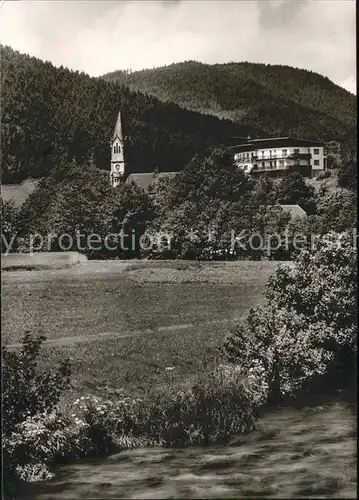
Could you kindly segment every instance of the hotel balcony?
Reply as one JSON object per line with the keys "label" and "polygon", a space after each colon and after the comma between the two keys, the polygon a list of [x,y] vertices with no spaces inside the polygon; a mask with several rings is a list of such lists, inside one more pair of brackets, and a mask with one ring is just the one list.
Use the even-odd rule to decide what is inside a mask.
{"label": "hotel balcony", "polygon": [[312,156],[311,153],[294,153],[287,155],[286,159],[311,159]]}

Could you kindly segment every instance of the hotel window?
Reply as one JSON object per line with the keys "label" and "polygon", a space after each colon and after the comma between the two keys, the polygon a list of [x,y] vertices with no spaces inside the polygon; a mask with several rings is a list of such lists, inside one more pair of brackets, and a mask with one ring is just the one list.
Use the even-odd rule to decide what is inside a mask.
{"label": "hotel window", "polygon": [[314,154],[317,154],[315,155],[319,154],[319,149],[314,149]]}
{"label": "hotel window", "polygon": [[318,160],[314,160],[314,164],[315,166],[319,166],[320,165],[320,161]]}
{"label": "hotel window", "polygon": [[284,160],[280,160],[279,162],[279,166],[282,167],[284,166]]}
{"label": "hotel window", "polygon": [[282,151],[282,155],[285,156],[287,155],[287,149],[283,149]]}
{"label": "hotel window", "polygon": [[294,154],[298,154],[300,150],[297,148],[296,148],[292,151],[294,151]]}

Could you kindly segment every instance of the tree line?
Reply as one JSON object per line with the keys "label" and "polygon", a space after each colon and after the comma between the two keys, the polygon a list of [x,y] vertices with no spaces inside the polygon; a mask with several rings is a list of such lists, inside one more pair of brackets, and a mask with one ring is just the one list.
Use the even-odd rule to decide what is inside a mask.
{"label": "tree line", "polygon": [[[2,231],[8,242],[16,234],[13,250],[28,251],[30,234],[66,234],[75,241],[79,231],[84,239],[70,248],[86,253],[90,258],[134,258],[227,259],[261,259],[266,258],[287,260],[295,258],[299,250],[294,243],[295,234],[301,233],[309,239],[312,234],[323,235],[331,231],[339,232],[356,228],[356,164],[351,162],[342,166],[337,174],[336,185],[329,187],[324,181],[316,191],[299,173],[289,173],[279,181],[268,177],[252,178],[237,168],[228,152],[217,150],[206,158],[194,157],[183,170],[172,177],[155,175],[147,193],[131,181],[114,188],[110,186],[107,173],[94,167],[62,162],[50,176],[44,177],[18,210],[12,202],[2,203]],[[248,238],[255,233],[265,243],[259,248],[234,244],[232,236],[241,234]],[[299,205],[307,214],[306,218],[294,217],[275,208],[280,205]],[[283,243],[268,254],[269,239],[274,234],[279,235]],[[107,235],[125,235],[120,246],[115,236],[110,249],[105,245]],[[98,235],[99,243],[94,250],[85,239],[92,234]],[[169,235],[171,244],[159,245],[158,235]],[[45,250],[61,250],[56,239]],[[144,240],[156,243],[140,245]]]}

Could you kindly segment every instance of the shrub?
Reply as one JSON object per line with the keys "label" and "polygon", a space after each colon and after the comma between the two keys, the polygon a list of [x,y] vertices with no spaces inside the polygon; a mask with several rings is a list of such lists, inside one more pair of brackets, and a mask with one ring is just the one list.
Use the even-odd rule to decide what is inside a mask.
{"label": "shrub", "polygon": [[357,192],[357,161],[351,160],[344,164],[339,168],[338,175],[338,184],[340,187],[348,189]]}
{"label": "shrub", "polygon": [[59,401],[61,394],[68,384],[70,377],[70,368],[68,360],[61,362],[59,366],[51,371],[38,372],[37,367],[40,350],[45,337],[41,336],[34,338],[25,334],[20,351],[10,351],[6,346],[2,347],[2,390],[3,430],[3,483],[5,495],[11,495],[11,491],[19,480],[33,481],[50,478],[51,475],[47,467],[47,463],[55,453],[65,447],[66,439],[63,435],[63,430],[68,424],[55,416],[55,421],[52,413]]}
{"label": "shrub", "polygon": [[1,231],[1,253],[13,251],[17,249],[18,242],[16,236],[17,232],[18,218],[18,211],[13,200],[5,201],[0,196],[1,212],[1,219],[0,223]]}
{"label": "shrub", "polygon": [[323,180],[331,177],[332,176],[332,172],[329,170],[324,170],[324,171],[320,173],[317,177],[318,180]]}
{"label": "shrub", "polygon": [[252,385],[248,385],[241,372],[233,373],[231,377],[219,367],[211,373],[207,373],[206,378],[201,378],[187,390],[175,392],[170,388],[143,399],[126,398],[118,401],[99,402],[95,400],[88,402],[83,406],[77,405],[77,413],[87,424],[87,433],[90,443],[91,453],[99,455],[114,450],[149,445],[175,446],[207,443],[227,438],[234,433],[243,433],[252,429],[255,421],[259,404],[254,398]]}
{"label": "shrub", "polygon": [[30,417],[14,426],[12,430],[5,435],[3,439],[3,474],[5,487],[7,491],[15,486],[19,480],[28,482],[45,480],[53,477],[50,468],[52,463],[85,456],[89,453],[89,443],[87,433],[87,424],[79,419],[65,417],[56,409],[49,413],[47,412]]}
{"label": "shrub", "polygon": [[229,362],[237,364],[248,371],[262,369],[263,383],[268,386],[268,396],[270,400],[293,394],[321,376],[333,373],[332,382],[341,377],[352,374],[355,360],[357,320],[356,305],[356,252],[353,246],[352,237],[349,233],[337,234],[331,233],[318,242],[318,248],[314,250],[303,250],[293,268],[280,267],[270,280],[267,289],[268,304],[263,308],[252,309],[244,323],[237,326],[225,340],[223,350]]}
{"label": "shrub", "polygon": [[127,398],[115,401],[100,401],[92,397],[82,397],[68,406],[64,416],[57,408],[27,418],[15,424],[5,437],[3,447],[5,485],[7,489],[17,481],[37,481],[49,479],[51,475],[51,464],[88,456],[100,456],[112,452],[135,447],[159,445],[164,446],[205,444],[213,441],[225,439],[234,433],[248,432],[253,428],[261,402],[258,388],[252,381],[248,381],[239,369],[230,373],[226,367],[219,367],[199,379],[187,390],[175,392],[170,386],[165,390],[149,395],[144,399]]}
{"label": "shrub", "polygon": [[46,411],[50,411],[57,405],[61,394],[68,385],[70,380],[70,366],[68,360],[63,360],[55,370],[41,372],[37,370],[38,359],[42,343],[47,339],[43,335],[33,339],[28,332],[24,337],[20,351],[10,351],[6,346],[2,346],[2,397],[3,419],[3,429],[5,433],[11,431],[15,425],[23,421],[29,416],[33,416]]}

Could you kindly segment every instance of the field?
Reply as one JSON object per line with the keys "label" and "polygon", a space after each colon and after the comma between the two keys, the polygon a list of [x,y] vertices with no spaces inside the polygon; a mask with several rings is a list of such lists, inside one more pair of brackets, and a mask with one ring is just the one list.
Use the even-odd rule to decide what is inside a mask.
{"label": "field", "polygon": [[1,186],[1,195],[4,201],[8,201],[13,200],[15,204],[15,206],[19,207],[23,204],[26,199],[35,189],[39,181],[40,180],[34,179],[28,179],[19,184],[6,184]]}
{"label": "field", "polygon": [[333,170],[332,172],[331,170],[331,177],[323,179],[314,178],[306,179],[306,183],[315,188],[315,192],[317,192],[322,188],[324,187],[330,191],[334,190],[334,189],[338,188],[337,174],[337,170]]}
{"label": "field", "polygon": [[265,283],[278,264],[274,262],[243,262],[202,264],[176,261],[169,262],[131,261],[91,261],[77,264],[68,269],[20,270],[2,273],[2,329],[3,343],[16,348],[25,332],[44,335],[48,338],[42,359],[43,366],[49,366],[65,356],[70,357],[73,369],[73,390],[77,393],[83,392],[99,394],[135,391],[140,393],[165,384],[184,384],[218,358],[218,346],[232,325],[239,321],[252,307],[264,301]]}

